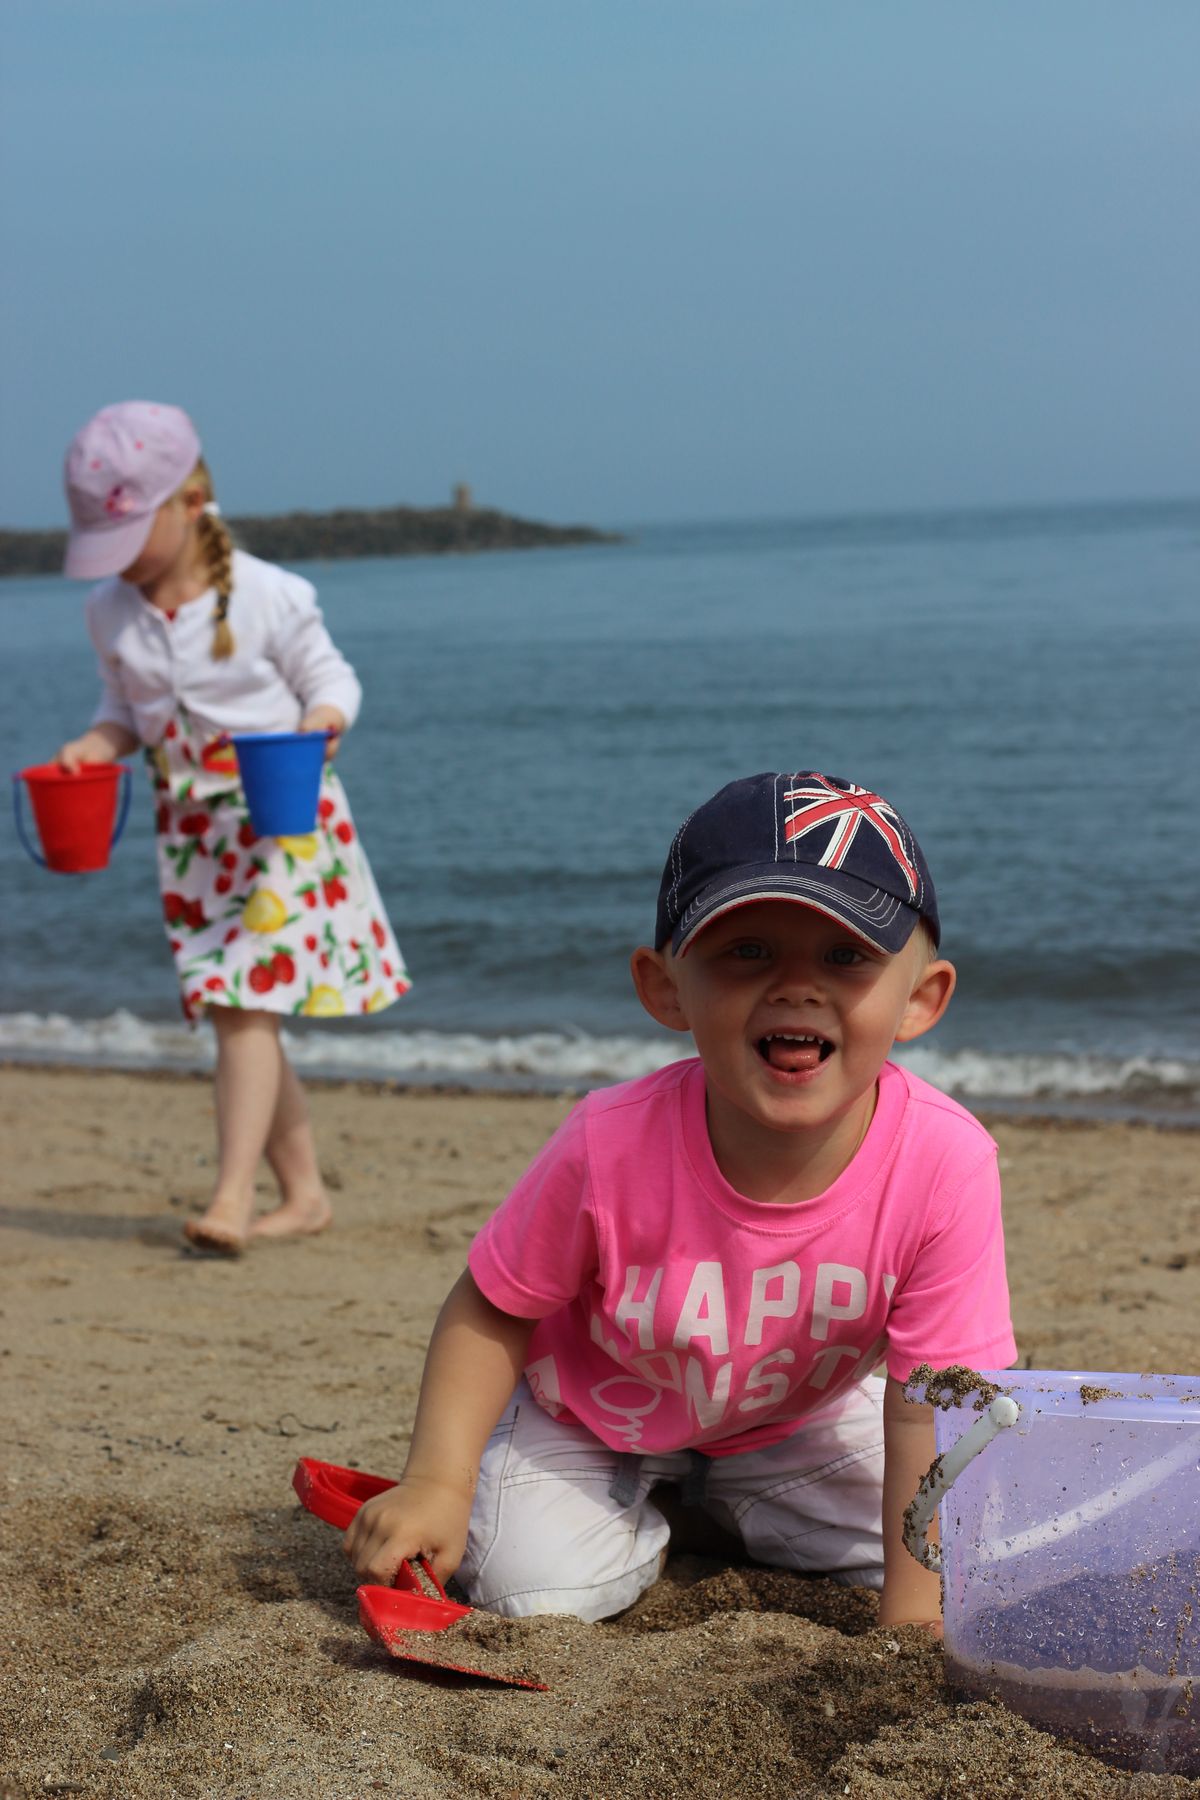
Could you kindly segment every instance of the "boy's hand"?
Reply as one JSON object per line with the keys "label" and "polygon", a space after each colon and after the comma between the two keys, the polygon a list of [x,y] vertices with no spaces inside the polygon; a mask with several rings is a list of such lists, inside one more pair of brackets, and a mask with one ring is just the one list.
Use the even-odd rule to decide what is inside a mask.
{"label": "boy's hand", "polygon": [[503,1313],[482,1295],[469,1271],[464,1270],[442,1307],[430,1342],[406,1470],[399,1483],[363,1505],[345,1534],[344,1548],[362,1578],[382,1583],[393,1581],[401,1561],[423,1555],[442,1582],[457,1570],[465,1550],[473,1496],[486,1443],[519,1378],[535,1321]]}
{"label": "boy's hand", "polygon": [[880,1622],[881,1628],[892,1629],[898,1629],[905,1626],[918,1626],[926,1630],[934,1637],[940,1641],[943,1637],[943,1622],[941,1617],[933,1618],[916,1618],[884,1619],[881,1615]]}
{"label": "boy's hand", "polygon": [[420,1477],[408,1477],[363,1505],[344,1535],[343,1548],[363,1581],[391,1584],[402,1561],[424,1555],[443,1584],[458,1567],[465,1550],[472,1500],[458,1486]]}

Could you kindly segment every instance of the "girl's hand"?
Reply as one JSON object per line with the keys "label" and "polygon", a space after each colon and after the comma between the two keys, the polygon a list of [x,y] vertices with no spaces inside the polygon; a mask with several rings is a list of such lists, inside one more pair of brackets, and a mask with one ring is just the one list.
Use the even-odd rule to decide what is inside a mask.
{"label": "girl's hand", "polygon": [[424,1556],[443,1583],[456,1571],[465,1550],[472,1500],[457,1486],[423,1478],[407,1478],[364,1504],[346,1532],[342,1545],[362,1580],[391,1584],[402,1561]]}
{"label": "girl's hand", "polygon": [[139,741],[135,735],[114,722],[107,722],[90,729],[78,738],[64,743],[56,753],[56,763],[69,772],[75,772],[85,763],[110,763],[135,750]]}
{"label": "girl's hand", "polygon": [[56,753],[56,760],[59,766],[72,773],[85,763],[92,761],[107,761],[111,758],[90,752],[87,735],[78,739],[69,741],[61,746]]}
{"label": "girl's hand", "polygon": [[311,709],[301,721],[299,728],[302,732],[331,732],[325,754],[326,761],[331,761],[335,755],[340,742],[340,737],[347,727],[345,717],[338,708],[328,705],[320,705]]}

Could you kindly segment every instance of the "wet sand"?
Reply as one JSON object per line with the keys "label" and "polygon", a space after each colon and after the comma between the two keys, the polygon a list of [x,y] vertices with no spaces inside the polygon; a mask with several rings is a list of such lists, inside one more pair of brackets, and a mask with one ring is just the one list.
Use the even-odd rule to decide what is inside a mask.
{"label": "wet sand", "polygon": [[[0,1546],[0,1800],[79,1794],[111,1800],[372,1800],[373,1795],[611,1800],[780,1795],[915,1800],[937,1795],[1200,1796],[1200,1780],[1113,1772],[987,1702],[958,1706],[944,1690],[939,1649],[919,1631],[877,1631],[871,1595],[681,1553],[636,1609],[606,1626],[555,1618],[505,1625],[515,1658],[551,1684],[547,1695],[406,1671],[372,1645],[356,1623],[353,1579],[334,1532],[297,1507],[289,1482],[298,1455],[399,1473],[429,1325],[475,1230],[568,1106],[567,1100],[319,1086],[312,1100],[337,1223],[323,1239],[258,1247],[236,1264],[183,1256],[179,1225],[202,1206],[211,1172],[212,1100],[203,1080],[10,1068],[0,1070],[5,1179],[0,1212],[4,1475]],[[1014,1310],[1023,1360],[1036,1367],[1200,1371],[1200,1137],[1179,1130],[994,1121],[1001,1147]]]}

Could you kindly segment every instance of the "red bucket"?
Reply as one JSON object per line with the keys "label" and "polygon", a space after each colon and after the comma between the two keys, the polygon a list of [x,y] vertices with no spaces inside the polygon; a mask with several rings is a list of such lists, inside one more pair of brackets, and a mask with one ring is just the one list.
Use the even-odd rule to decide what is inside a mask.
{"label": "red bucket", "polygon": [[[115,763],[85,764],[72,773],[55,764],[32,766],[14,775],[14,811],[20,840],[34,861],[53,871],[75,873],[98,871],[107,866],[111,849],[119,838],[127,816],[130,798],[129,769]],[[20,782],[26,783],[43,854],[39,853],[26,832],[20,806]],[[118,782],[124,781],[118,817]]]}

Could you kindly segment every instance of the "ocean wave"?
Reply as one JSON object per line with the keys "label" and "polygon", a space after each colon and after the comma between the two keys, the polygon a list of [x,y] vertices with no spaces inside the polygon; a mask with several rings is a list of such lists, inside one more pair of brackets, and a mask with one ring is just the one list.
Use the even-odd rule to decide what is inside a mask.
{"label": "ocean wave", "polygon": [[1200,1104],[1200,1064],[1177,1058],[1156,1058],[1143,1055],[1125,1058],[1063,1053],[984,1053],[969,1049],[945,1051],[924,1047],[900,1050],[894,1059],[946,1092],[968,1101],[1016,1102],[1114,1100],[1133,1106],[1156,1101],[1177,1110]]}
{"label": "ocean wave", "polygon": [[[637,1078],[691,1053],[687,1040],[545,1032],[490,1036],[425,1030],[293,1033],[285,1028],[281,1036],[292,1064],[313,1074],[382,1081],[407,1077],[481,1082],[498,1077],[519,1086],[596,1085]],[[0,1015],[0,1052],[16,1060],[60,1060],[118,1067],[204,1070],[212,1066],[216,1049],[210,1032],[180,1024],[145,1020],[123,1009],[95,1021],[29,1013]]]}
{"label": "ocean wave", "polygon": [[[313,1075],[379,1081],[446,1082],[542,1091],[551,1088],[580,1089],[637,1078],[693,1052],[688,1038],[545,1031],[504,1035],[368,1028],[339,1033],[283,1031],[292,1063]],[[898,1060],[935,1085],[971,1104],[993,1104],[1023,1109],[1119,1111],[1133,1116],[1185,1118],[1200,1112],[1200,1062],[1140,1055],[1123,1059],[1061,1053],[990,1053],[919,1046],[899,1052]],[[212,1033],[119,1010],[98,1020],[26,1013],[0,1014],[0,1054],[17,1061],[70,1062],[104,1067],[205,1070],[213,1064]]]}

